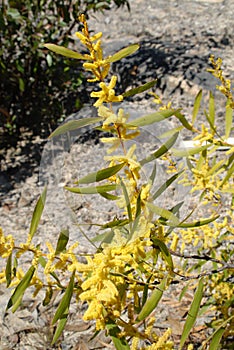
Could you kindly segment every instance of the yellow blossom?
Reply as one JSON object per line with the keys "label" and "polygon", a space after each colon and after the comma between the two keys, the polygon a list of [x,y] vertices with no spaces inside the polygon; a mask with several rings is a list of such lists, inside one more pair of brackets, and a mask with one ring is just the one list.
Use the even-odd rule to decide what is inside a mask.
{"label": "yellow blossom", "polygon": [[[141,167],[140,163],[138,162],[136,157],[134,154],[134,153],[136,149],[136,144],[135,144],[131,146],[126,155],[121,155],[105,156],[104,158],[105,160],[116,161],[122,163],[122,162],[127,164],[129,168],[129,169],[135,177],[135,179],[139,179],[140,178],[139,171]],[[128,176],[132,177],[131,175]]]}
{"label": "yellow blossom", "polygon": [[216,88],[223,94],[227,97],[229,106],[230,108],[234,109],[234,99],[231,90],[231,84],[230,80],[225,78],[223,75],[222,69],[221,67],[222,63],[222,59],[220,58],[219,57],[216,61],[213,54],[210,57],[210,61],[213,67],[212,69],[208,69],[208,71],[212,73],[212,75],[220,80],[221,84],[221,86],[218,86],[217,84]]}
{"label": "yellow blossom", "polygon": [[99,98],[98,99],[94,104],[94,106],[98,107],[102,105],[105,102],[109,103],[114,102],[121,102],[123,99],[123,95],[115,96],[115,92],[114,88],[116,84],[117,80],[117,76],[112,76],[111,80],[108,86],[103,82],[102,81],[99,85],[101,89],[101,91],[97,92],[93,92],[91,93],[91,97]]}
{"label": "yellow blossom", "polygon": [[[94,254],[93,258],[86,256],[87,263],[78,265],[76,267],[78,272],[84,272],[84,282],[80,285],[83,291],[80,295],[80,299],[88,302],[88,308],[84,316],[85,320],[95,319],[97,329],[103,328],[105,324],[105,315],[104,311],[105,309],[110,318],[111,314],[113,318],[119,317],[125,305],[124,300],[124,296],[120,297],[119,289],[120,287],[120,291],[125,284],[124,272],[127,266],[132,269],[137,269],[139,263],[145,256],[145,247],[148,245],[147,240],[140,238],[127,242],[127,240],[123,240],[121,244],[117,237],[120,232],[118,231],[116,236],[113,240],[111,244],[104,245],[102,252]],[[131,280],[132,277],[130,273],[126,276]],[[141,237],[144,237],[144,231],[141,232]]]}
{"label": "yellow blossom", "polygon": [[44,286],[44,284],[40,278],[36,275],[34,273],[34,275],[31,280],[30,282],[30,286],[31,285],[35,287],[35,290],[33,294],[33,297],[37,297],[36,296]]}
{"label": "yellow blossom", "polygon": [[187,348],[187,350],[193,350],[194,349],[193,344],[189,344]]}
{"label": "yellow blossom", "polygon": [[14,239],[12,235],[4,236],[1,226],[0,229],[0,256],[3,258],[7,258],[12,252],[14,248]]}
{"label": "yellow blossom", "polygon": [[[108,143],[112,145],[107,151],[108,154],[112,153],[116,149],[120,146],[123,148],[124,147],[123,142],[129,140],[133,139],[138,136],[140,132],[137,127],[127,123],[129,117],[128,113],[127,115],[121,107],[116,115],[113,110],[102,105],[98,109],[98,115],[104,118],[102,129],[105,131],[109,131],[116,136],[108,137],[104,137],[99,140],[104,143]],[[128,131],[132,131],[129,134]]]}

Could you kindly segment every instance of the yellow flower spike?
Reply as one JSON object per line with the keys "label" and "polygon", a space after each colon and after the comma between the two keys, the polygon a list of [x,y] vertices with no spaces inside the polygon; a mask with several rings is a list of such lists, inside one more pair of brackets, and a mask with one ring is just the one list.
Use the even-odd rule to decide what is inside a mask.
{"label": "yellow flower spike", "polygon": [[75,34],[77,38],[81,41],[82,44],[86,46],[88,42],[88,41],[85,35],[79,32],[76,32]]}
{"label": "yellow flower spike", "polygon": [[12,252],[15,246],[14,241],[14,239],[12,235],[4,236],[1,226],[0,228],[0,256],[3,258],[7,258]]}
{"label": "yellow flower spike", "polygon": [[115,303],[117,299],[118,295],[118,291],[116,287],[112,281],[108,280],[104,280],[103,283],[103,289],[99,292],[97,296],[97,300],[107,303]]}
{"label": "yellow flower spike", "polygon": [[147,324],[147,328],[145,330],[145,334],[146,336],[150,337],[152,330],[153,327],[156,320],[155,317],[151,317],[148,322]]}
{"label": "yellow flower spike", "polygon": [[101,45],[101,40],[98,40],[96,44],[93,46],[94,50],[97,54],[98,63],[99,61],[101,65],[102,62],[102,66],[103,65],[107,62],[103,61],[103,53]]}
{"label": "yellow flower spike", "polygon": [[97,69],[98,68],[98,64],[95,62],[96,63],[91,63],[85,62],[84,64],[83,62],[83,67],[87,70],[92,71]]}
{"label": "yellow flower spike", "polygon": [[104,120],[103,125],[107,125],[111,123],[115,123],[117,121],[117,117],[113,111],[109,108],[102,105],[98,108],[98,114],[99,116],[104,118]]}
{"label": "yellow flower spike", "polygon": [[83,317],[84,320],[86,321],[95,319],[99,319],[102,318],[103,307],[101,303],[96,300],[92,300],[89,304],[88,308]]}
{"label": "yellow flower spike", "polygon": [[175,251],[177,247],[179,240],[179,238],[177,234],[175,233],[173,233],[173,237],[170,248],[171,250]]}
{"label": "yellow flower spike", "polygon": [[115,75],[111,77],[111,80],[109,85],[109,89],[114,89],[117,81],[117,75],[116,77]]}
{"label": "yellow flower spike", "polygon": [[0,273],[0,284],[5,283],[6,283],[6,273],[4,268]]}
{"label": "yellow flower spike", "polygon": [[117,80],[117,76],[112,76],[111,80],[108,86],[103,82],[102,81],[99,85],[101,89],[101,91],[97,92],[93,92],[89,95],[92,97],[98,98],[98,99],[94,104],[94,106],[98,107],[102,105],[104,101],[105,102],[109,103],[114,102],[121,102],[123,99],[123,95],[115,96],[114,86],[115,87]]}
{"label": "yellow flower spike", "polygon": [[144,201],[148,200],[148,199],[150,195],[151,184],[147,184],[142,186],[141,195],[141,200]]}
{"label": "yellow flower spike", "polygon": [[35,290],[33,294],[33,297],[36,297],[37,295],[44,286],[44,285],[42,281],[38,276],[34,275],[31,280],[30,285],[34,286],[35,288]]}
{"label": "yellow flower spike", "polygon": [[131,346],[131,350],[138,350],[138,346],[140,339],[139,338],[135,336],[136,337],[133,337]]}
{"label": "yellow flower spike", "polygon": [[94,35],[90,37],[90,41],[93,41],[91,42],[98,40],[102,37],[102,32],[99,32]]}

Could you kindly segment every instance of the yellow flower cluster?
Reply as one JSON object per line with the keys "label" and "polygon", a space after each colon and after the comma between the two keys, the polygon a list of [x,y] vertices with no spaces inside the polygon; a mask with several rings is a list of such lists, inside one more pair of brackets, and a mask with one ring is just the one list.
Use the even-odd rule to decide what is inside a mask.
{"label": "yellow flower cluster", "polygon": [[17,251],[16,256],[17,259],[21,257],[24,253],[29,252],[33,253],[34,256],[32,260],[32,265],[37,268],[38,262],[39,257],[43,255],[40,249],[34,246],[31,242],[31,240],[32,240],[30,235],[29,234],[26,243],[20,243],[19,247],[17,247]]}
{"label": "yellow flower cluster", "polygon": [[2,229],[0,226],[0,257],[5,258],[7,258],[12,252],[15,246],[14,239],[12,235],[4,236],[4,234]]}
{"label": "yellow flower cluster", "polygon": [[[103,122],[102,129],[105,131],[109,131],[116,135],[116,137],[107,137],[109,138],[103,137],[99,140],[104,143],[109,143],[112,145],[107,151],[108,154],[112,153],[116,149],[120,146],[124,147],[123,142],[129,140],[133,139],[139,135],[139,130],[134,126],[127,124],[128,119],[129,115],[125,113],[123,109],[119,109],[118,113],[116,114],[109,108],[102,105],[98,109],[98,115],[103,118]],[[128,133],[129,130],[134,132]]]}
{"label": "yellow flower cluster", "polygon": [[160,97],[160,96],[153,92],[149,92],[150,95],[154,96],[153,102],[158,105],[160,105],[160,108],[158,109],[162,110],[166,110],[172,108],[172,105],[171,107],[172,103],[170,102],[169,101],[167,105],[165,105]]}
{"label": "yellow flower cluster", "polygon": [[210,133],[208,128],[203,124],[201,126],[201,130],[197,136],[193,138],[193,141],[199,141],[200,145],[204,145],[208,141],[213,143],[214,139],[214,135],[211,133]]}
{"label": "yellow flower cluster", "polygon": [[105,328],[106,316],[111,317],[115,319],[119,317],[125,305],[126,296],[121,295],[120,291],[124,292],[126,284],[125,277],[129,281],[133,276],[133,272],[130,272],[125,276],[127,265],[131,271],[135,271],[139,265],[139,261],[145,257],[145,246],[149,243],[145,240],[139,239],[129,242],[125,244],[121,244],[114,239],[112,244],[105,246],[102,252],[94,254],[94,257],[86,256],[87,264],[83,264],[78,262],[70,266],[69,265],[69,270],[75,270],[83,274],[81,287],[83,291],[79,296],[80,300],[87,301],[89,305],[87,310],[84,315],[84,320],[96,320],[96,328],[101,329]]}
{"label": "yellow flower cluster", "polygon": [[170,328],[166,330],[162,336],[157,336],[154,332],[150,331],[150,337],[154,339],[154,341],[151,345],[142,347],[139,347],[139,344],[140,340],[138,337],[134,337],[132,341],[131,350],[170,350],[174,349],[174,345],[172,341],[168,340],[170,338],[171,334],[172,333]]}
{"label": "yellow flower cluster", "polygon": [[[45,267],[44,270],[45,275],[49,278],[49,274],[54,271],[57,270],[65,271],[69,268],[68,267],[78,262],[76,255],[74,251],[77,247],[80,244],[77,242],[70,246],[65,252],[61,252],[60,254],[56,255],[56,252],[54,248],[50,242],[46,242],[47,247],[49,252],[46,256],[47,258],[47,262]],[[73,272],[72,268],[69,270]]]}
{"label": "yellow flower cluster", "polygon": [[[18,285],[21,281],[24,276],[24,273],[22,269],[20,268],[18,268],[14,277],[11,282],[9,287],[13,287]],[[0,284],[2,283],[6,283],[6,273],[4,268],[0,273]]]}
{"label": "yellow flower cluster", "polygon": [[234,230],[230,222],[228,222],[228,218],[226,217],[225,217],[222,222],[217,222],[215,221],[207,225],[203,226],[200,228],[189,228],[180,230],[180,235],[181,233],[182,239],[181,252],[183,252],[185,248],[188,244],[192,244],[195,247],[201,244],[204,249],[208,249],[213,247],[217,241],[217,240],[222,234],[228,230],[234,235]]}
{"label": "yellow flower cluster", "polygon": [[102,105],[104,102],[109,103],[116,102],[120,102],[123,100],[123,96],[122,95],[116,96],[115,94],[115,90],[114,90],[117,80],[117,76],[112,76],[110,83],[107,86],[104,82],[100,82],[99,86],[101,89],[101,90],[97,92],[93,92],[89,95],[92,97],[98,98],[98,99],[94,104],[94,106],[98,107]]}
{"label": "yellow flower cluster", "polygon": [[85,62],[83,65],[85,69],[90,71],[94,74],[95,78],[88,81],[103,81],[108,74],[110,67],[110,63],[103,59],[103,54],[101,46],[101,42],[102,32],[98,33],[92,36],[90,36],[87,23],[84,15],[83,14],[79,16],[79,20],[83,23],[82,33],[76,32],[75,34],[79,39],[83,45],[87,48],[90,54],[85,54],[85,58],[91,62]]}
{"label": "yellow flower cluster", "polygon": [[191,179],[187,172],[184,173],[183,178],[178,182],[188,186],[192,186],[191,193],[198,191],[202,191],[202,204],[204,205],[208,204],[214,206],[212,207],[218,206],[221,202],[223,193],[234,193],[233,185],[229,182],[222,183],[225,176],[225,160],[221,160],[219,163],[211,164],[210,165],[211,161],[207,158],[205,160],[202,156],[199,160],[192,158],[191,159],[196,162],[196,166],[192,168],[193,177]]}
{"label": "yellow flower cluster", "polygon": [[85,59],[90,62],[86,62],[82,65],[87,71],[91,71],[96,78],[88,79],[89,82],[93,82],[100,81],[99,85],[101,89],[100,91],[91,93],[91,97],[99,98],[93,105],[97,107],[100,106],[104,103],[120,102],[124,99],[122,95],[116,96],[114,90],[117,80],[117,76],[112,76],[110,83],[107,86],[104,82],[104,78],[105,79],[109,72],[110,66],[110,62],[106,59],[103,58],[103,53],[101,45],[101,41],[102,33],[98,33],[92,36],[90,36],[87,23],[84,15],[83,14],[78,18],[83,25],[82,33],[76,32],[75,34],[80,40],[83,45],[85,45],[89,52],[89,54],[84,55]]}
{"label": "yellow flower cluster", "polygon": [[211,285],[210,287],[213,292],[212,294],[216,301],[217,305],[221,306],[219,305],[225,304],[226,301],[231,299],[233,296],[234,291],[234,287],[232,283],[228,282],[224,282],[220,280],[220,275],[213,275],[211,278]]}
{"label": "yellow flower cluster", "polygon": [[207,70],[213,74],[213,76],[214,76],[219,79],[222,85],[221,86],[217,86],[217,89],[228,98],[229,102],[229,106],[233,109],[234,109],[234,99],[231,90],[231,81],[223,76],[222,68],[221,67],[222,63],[222,59],[220,58],[219,58],[215,61],[214,55],[211,55],[210,57],[210,61],[213,67],[213,69],[209,69]]}

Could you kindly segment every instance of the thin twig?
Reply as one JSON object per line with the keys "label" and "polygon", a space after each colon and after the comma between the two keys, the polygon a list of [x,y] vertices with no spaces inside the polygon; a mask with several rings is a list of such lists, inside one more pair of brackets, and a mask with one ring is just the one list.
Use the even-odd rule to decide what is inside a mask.
{"label": "thin twig", "polygon": [[183,275],[177,272],[173,271],[175,274],[181,277],[183,281],[187,281],[193,279],[199,279],[206,276],[210,276],[217,273],[221,272],[227,269],[233,269],[234,271],[234,265],[232,264],[227,264],[218,269],[216,269],[202,273],[196,275],[186,276]]}
{"label": "thin twig", "polygon": [[[226,262],[213,258],[206,254],[202,255],[203,256],[198,255],[182,254],[174,251],[168,248],[168,249],[171,254],[172,255],[180,257],[186,259],[193,259],[209,261],[223,265],[227,266]],[[230,265],[231,267],[229,268],[233,268],[234,265]]]}

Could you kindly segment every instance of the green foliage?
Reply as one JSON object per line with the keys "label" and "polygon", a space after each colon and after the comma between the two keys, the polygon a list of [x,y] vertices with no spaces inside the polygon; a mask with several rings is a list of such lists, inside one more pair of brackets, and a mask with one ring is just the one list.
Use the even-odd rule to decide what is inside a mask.
{"label": "green foliage", "polygon": [[[215,121],[215,102],[213,94],[209,95],[208,111],[204,112],[207,124],[196,123],[202,102],[202,91],[196,96],[191,121],[187,119],[181,110],[174,110],[169,103],[166,107],[160,102],[161,108],[154,113],[140,117],[131,122],[127,121],[129,117],[121,108],[116,114],[113,109],[113,103],[123,101],[124,95],[115,96],[117,77],[113,76],[108,85],[106,82],[111,62],[131,54],[138,48],[136,44],[104,59],[99,35],[90,36],[85,18],[83,14],[79,18],[84,27],[78,37],[90,52],[85,57],[84,68],[93,73],[94,81],[99,82],[100,91],[91,92],[91,96],[97,99],[93,106],[97,106],[98,117],[73,121],[59,127],[52,133],[52,137],[89,125],[95,126],[99,122],[99,129],[109,134],[109,138],[100,138],[101,143],[111,145],[105,158],[109,165],[76,180],[73,187],[65,185],[64,189],[78,195],[96,195],[115,202],[121,212],[121,219],[117,217],[101,225],[93,223],[97,228],[97,237],[90,241],[97,249],[95,253],[79,254],[78,241],[69,246],[69,233],[66,229],[59,234],[56,249],[47,241],[47,252],[32,243],[43,210],[46,197],[45,188],[35,207],[27,242],[16,247],[12,235],[5,236],[0,228],[0,254],[6,261],[6,267],[0,275],[1,281],[15,288],[7,306],[14,312],[20,305],[26,289],[31,286],[36,287],[35,295],[42,289],[46,291],[43,305],[48,305],[59,290],[63,294],[51,324],[57,323],[52,345],[58,340],[67,323],[72,295],[76,296],[77,301],[88,304],[83,316],[84,321],[95,320],[97,333],[103,329],[110,336],[117,350],[174,349],[193,349],[191,334],[197,318],[210,311],[210,323],[205,325],[205,338],[198,349],[228,349],[233,333],[234,286],[229,282],[233,267],[233,253],[234,191],[233,187],[234,161],[234,147],[228,137],[233,129],[232,112],[234,108],[230,82],[223,77],[219,62],[212,61],[214,68],[212,72],[223,83],[219,90],[227,97],[225,134],[221,136]],[[170,291],[174,283],[178,285],[178,299],[182,301],[188,291],[192,290],[194,295],[191,305],[187,307],[187,313],[179,343],[169,327],[163,334],[153,328],[165,293]],[[167,139],[158,149],[141,160],[137,159],[135,138],[141,133],[140,127],[151,125],[172,117],[180,121],[181,126],[166,133]],[[177,180],[185,186],[191,186],[190,195],[196,194],[194,208],[182,219],[180,213],[182,201],[169,208],[157,205],[156,199],[166,197],[166,190]],[[157,158],[164,163],[170,177],[154,192],[152,186],[156,177]],[[189,149],[175,146],[180,131],[185,128],[192,133],[194,146]],[[24,275],[18,268],[17,262],[26,251],[33,254],[32,264]],[[46,47],[66,57],[71,56],[80,60],[84,56],[46,43]],[[146,181],[142,176],[142,166],[147,163],[153,164],[152,173]],[[145,91],[151,84],[133,90],[134,94]],[[184,157],[185,161],[178,165],[174,157]],[[226,150],[216,162],[219,148]],[[38,273],[39,266],[43,268],[45,280]],[[132,146],[128,147],[128,140],[134,140]],[[208,336],[208,327],[213,333]],[[189,282],[185,287],[183,281]]]}
{"label": "green foliage", "polygon": [[83,81],[81,66],[74,61],[50,54],[43,47],[44,42],[52,42],[67,47],[69,43],[74,43],[68,36],[80,26],[77,19],[80,12],[87,13],[108,10],[113,2],[117,7],[129,5],[127,0],[105,0],[101,1],[91,0],[26,0],[16,1],[3,1],[0,7],[0,35],[1,39],[0,58],[0,74],[1,78],[0,89],[0,126],[9,134],[16,133],[20,126],[30,127],[37,132],[42,123],[44,129],[48,129],[48,123],[52,128],[63,115],[71,113],[80,108],[84,100],[88,98],[88,93],[84,98],[77,95],[77,89]]}
{"label": "green foliage", "polygon": [[203,294],[203,287],[204,287],[202,279],[199,282],[197,289],[195,293],[193,301],[188,312],[188,315],[186,319],[181,337],[180,346],[180,348],[181,350],[191,330],[195,323],[199,310]]}

